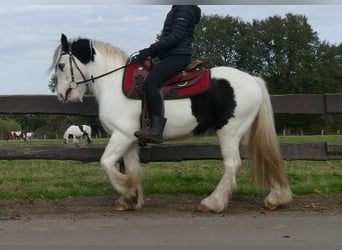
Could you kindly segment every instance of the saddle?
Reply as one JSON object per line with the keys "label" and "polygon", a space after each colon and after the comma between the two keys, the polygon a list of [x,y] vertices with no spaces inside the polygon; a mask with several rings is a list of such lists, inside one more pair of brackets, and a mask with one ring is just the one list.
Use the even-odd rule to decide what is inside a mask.
{"label": "saddle", "polygon": [[[209,70],[201,67],[202,61],[196,60],[191,63],[183,70],[162,84],[160,88],[161,96],[165,99],[176,99],[185,98],[205,92],[209,90],[210,75]],[[143,85],[146,78],[153,68],[152,60],[148,59],[138,63],[128,65],[124,72],[123,81],[123,91],[126,97],[133,99],[142,99],[142,110],[140,119],[142,132],[142,135],[140,139],[140,145],[145,147],[147,140],[147,131],[150,125],[150,115],[147,97],[144,92],[144,87]]]}
{"label": "saddle", "polygon": [[[173,99],[186,98],[195,95],[199,94],[208,90],[209,86],[209,70],[201,67],[202,61],[196,60],[191,63],[182,71],[178,73],[174,76],[165,82],[161,85],[160,90],[161,96],[165,99]],[[136,99],[143,99],[144,95],[143,90],[143,85],[145,80],[149,73],[153,68],[152,60],[148,59],[138,63],[129,65],[125,70],[123,80],[123,91],[125,95],[129,98]]]}

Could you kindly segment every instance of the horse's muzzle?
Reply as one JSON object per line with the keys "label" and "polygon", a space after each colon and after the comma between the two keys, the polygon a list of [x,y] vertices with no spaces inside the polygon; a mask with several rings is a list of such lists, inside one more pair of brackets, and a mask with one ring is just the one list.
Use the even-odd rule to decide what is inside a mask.
{"label": "horse's muzzle", "polygon": [[70,100],[70,96],[72,89],[73,88],[70,88],[66,90],[65,93],[66,94],[60,93],[58,95],[58,101],[65,103],[68,103]]}
{"label": "horse's muzzle", "polygon": [[69,96],[68,95],[64,95],[61,93],[59,93],[58,96],[58,100],[59,102],[68,103],[69,101]]}

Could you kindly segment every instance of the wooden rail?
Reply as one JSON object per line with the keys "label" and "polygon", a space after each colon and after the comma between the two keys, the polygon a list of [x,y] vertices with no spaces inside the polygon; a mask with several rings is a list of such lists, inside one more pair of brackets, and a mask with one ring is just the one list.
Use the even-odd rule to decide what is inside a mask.
{"label": "wooden rail", "polygon": [[[75,160],[85,162],[98,162],[104,150],[106,145],[72,145],[54,144],[56,145],[15,144],[0,145],[0,159],[7,159],[11,160],[18,159],[24,160],[29,159],[62,160]],[[200,144],[174,144],[148,145],[140,149],[140,159],[142,163],[155,162],[165,162],[170,161],[177,162],[187,160],[207,160],[223,159],[218,144]],[[316,143],[281,143],[281,148],[284,160],[342,160],[342,143],[338,142],[332,143],[318,142]],[[242,158],[247,158],[246,154],[242,149],[240,150]]]}
{"label": "wooden rail", "polygon": [[[86,96],[83,103],[72,103],[64,104],[57,101],[57,97],[53,95],[16,95],[12,96],[0,96],[0,114],[60,114],[90,116],[98,116],[98,107],[95,98],[91,96]],[[51,145],[17,144],[0,145],[0,159],[20,159],[73,160],[88,162],[99,161],[106,145],[65,145],[61,144]],[[303,114],[315,114],[342,113],[342,94],[317,94],[315,95],[281,95],[271,96],[271,100],[274,113]],[[222,159],[218,144],[163,144],[161,145],[150,145],[140,149],[140,157],[142,162],[163,161],[200,160],[205,159]],[[285,160],[327,160],[342,159],[342,143],[317,142],[319,143],[281,143],[281,149]],[[246,158],[245,152],[241,150],[242,158]]]}
{"label": "wooden rail", "polygon": [[[56,95],[14,95],[12,96],[0,96],[0,114],[64,114],[90,116],[98,116],[98,108],[96,100],[93,96],[85,96],[82,103],[68,103],[66,104],[58,102]],[[342,113],[342,93],[338,94],[316,94],[277,95],[271,96],[271,100],[274,113],[303,114],[315,114],[338,113]]]}

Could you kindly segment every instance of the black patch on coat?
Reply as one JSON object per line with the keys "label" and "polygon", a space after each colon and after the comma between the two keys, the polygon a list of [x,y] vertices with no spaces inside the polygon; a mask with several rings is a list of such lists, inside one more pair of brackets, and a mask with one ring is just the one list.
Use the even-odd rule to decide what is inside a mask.
{"label": "black patch on coat", "polygon": [[198,95],[191,97],[191,103],[192,113],[196,118],[199,124],[193,131],[194,134],[202,134],[210,129],[216,130],[220,129],[227,124],[230,118],[234,117],[234,113],[236,106],[234,91],[230,84],[227,80],[223,79],[217,79],[213,78],[211,81],[211,86],[208,92]]}
{"label": "black patch on coat", "polygon": [[85,132],[82,125],[80,125],[78,126],[81,132],[84,133]]}
{"label": "black patch on coat", "polygon": [[80,61],[84,64],[86,64],[90,62],[90,61],[94,61],[95,50],[94,49],[91,45],[91,43],[89,39],[83,39],[81,38],[76,41],[74,41],[71,45],[71,50],[73,55]]}

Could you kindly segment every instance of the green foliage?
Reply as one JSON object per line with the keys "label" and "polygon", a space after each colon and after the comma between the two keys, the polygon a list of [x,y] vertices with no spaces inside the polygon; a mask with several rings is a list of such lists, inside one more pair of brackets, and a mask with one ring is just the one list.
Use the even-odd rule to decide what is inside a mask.
{"label": "green foliage", "polygon": [[49,80],[48,88],[52,91],[50,92],[55,93],[57,91],[57,87],[58,81],[56,73],[55,75],[54,73],[51,77],[50,82]]}
{"label": "green foliage", "polygon": [[16,131],[21,130],[21,126],[18,122],[13,119],[7,117],[4,117],[0,118],[0,138],[5,139],[7,139],[10,131]]}
{"label": "green foliage", "polygon": [[[325,41],[320,42],[316,32],[310,26],[306,17],[302,15],[285,14],[285,17],[277,16],[269,17],[263,20],[254,20],[250,22],[245,22],[238,18],[227,16],[203,16],[200,23],[196,28],[194,52],[193,57],[204,61],[205,66],[210,67],[225,65],[238,68],[254,75],[262,76],[268,83],[268,87],[271,94],[304,94],[335,93],[342,92],[342,42],[338,45],[331,45]],[[314,134],[320,133],[322,129],[329,133],[334,133],[338,130],[342,130],[341,118],[339,115],[319,116],[276,114],[277,132],[294,130],[297,135],[302,131]]]}

